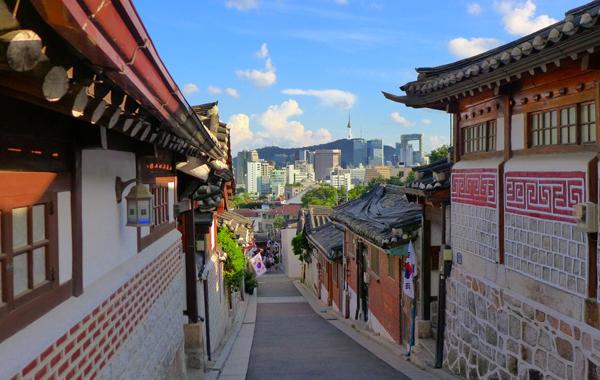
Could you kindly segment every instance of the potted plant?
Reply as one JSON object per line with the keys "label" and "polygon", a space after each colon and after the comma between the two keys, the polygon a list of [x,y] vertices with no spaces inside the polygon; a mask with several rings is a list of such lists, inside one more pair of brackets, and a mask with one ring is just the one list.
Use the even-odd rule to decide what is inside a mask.
{"label": "potted plant", "polygon": [[245,289],[248,294],[253,295],[254,291],[254,289],[258,286],[258,282],[253,272],[251,271],[245,271],[244,279]]}

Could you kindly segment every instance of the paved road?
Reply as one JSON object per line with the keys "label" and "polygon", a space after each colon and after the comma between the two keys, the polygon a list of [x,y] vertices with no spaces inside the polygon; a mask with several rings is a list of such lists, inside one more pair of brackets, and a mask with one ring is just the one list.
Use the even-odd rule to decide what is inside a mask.
{"label": "paved road", "polygon": [[391,367],[353,340],[315,312],[303,299],[291,280],[281,273],[265,274],[259,278],[258,302],[254,334],[246,380],[293,379],[355,379],[359,380],[392,379],[411,380],[406,376]]}

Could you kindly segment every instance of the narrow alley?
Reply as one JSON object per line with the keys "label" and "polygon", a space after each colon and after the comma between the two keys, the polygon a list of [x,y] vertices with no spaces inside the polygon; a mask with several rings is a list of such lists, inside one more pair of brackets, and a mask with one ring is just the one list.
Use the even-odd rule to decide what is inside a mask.
{"label": "narrow alley", "polygon": [[[254,296],[250,296],[245,314],[239,322],[239,335],[234,334],[217,360],[217,368],[213,367],[208,379],[235,380],[302,379],[417,379],[429,380],[454,378],[440,370],[433,373],[422,371],[404,358],[403,347],[393,353],[353,328],[348,320],[338,319],[336,313],[327,307],[300,283],[280,272],[265,274],[259,278],[259,286]],[[252,324],[254,328],[253,335],[248,329]]]}

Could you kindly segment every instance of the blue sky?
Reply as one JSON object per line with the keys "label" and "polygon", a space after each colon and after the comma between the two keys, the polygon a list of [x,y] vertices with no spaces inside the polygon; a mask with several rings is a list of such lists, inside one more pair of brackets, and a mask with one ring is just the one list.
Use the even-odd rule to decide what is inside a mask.
{"label": "blue sky", "polygon": [[417,78],[414,68],[436,66],[453,62],[509,42],[562,19],[566,11],[585,3],[571,0],[487,1],[337,0],[178,0],[171,2],[153,0],[133,1],[163,61],[192,106],[218,100],[221,120],[229,123],[232,130],[232,150],[236,153],[242,149],[274,145],[284,147],[304,146],[336,140],[347,136],[348,111],[351,115],[353,136],[367,139],[382,138],[385,144],[394,146],[401,134],[424,133],[426,152],[449,141],[449,116],[442,112],[412,109],[384,98],[380,91],[403,94],[398,87]]}

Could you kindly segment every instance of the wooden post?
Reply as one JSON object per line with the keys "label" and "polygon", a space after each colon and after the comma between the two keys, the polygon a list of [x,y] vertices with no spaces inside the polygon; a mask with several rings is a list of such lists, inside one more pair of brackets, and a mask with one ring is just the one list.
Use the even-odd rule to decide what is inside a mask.
{"label": "wooden post", "polygon": [[34,31],[28,30],[14,30],[0,36],[0,63],[5,63],[12,69],[19,72],[32,70],[37,64],[42,56],[42,43],[41,39]]}

